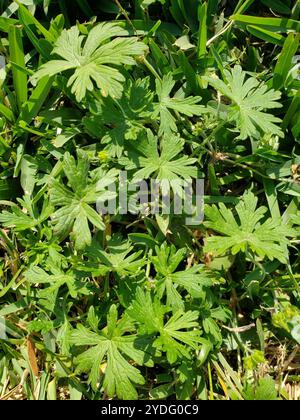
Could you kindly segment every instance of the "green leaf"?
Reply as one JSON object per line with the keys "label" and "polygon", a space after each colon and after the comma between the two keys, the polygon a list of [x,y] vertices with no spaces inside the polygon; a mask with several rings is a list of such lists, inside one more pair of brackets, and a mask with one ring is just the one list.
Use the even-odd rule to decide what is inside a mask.
{"label": "green leaf", "polygon": [[[43,203],[43,206],[40,212],[34,207],[28,195],[22,200],[18,199],[23,208],[23,209],[16,205],[13,205],[11,211],[4,210],[0,215],[0,221],[3,225],[5,227],[13,228],[17,231],[22,231],[28,229],[34,229],[48,219],[53,212],[53,208],[49,204],[49,202],[46,198]],[[24,211],[25,208],[26,214]]]}
{"label": "green leaf", "polygon": [[246,386],[246,388],[244,392],[244,396],[245,400],[278,400],[278,394],[276,389],[274,380],[271,377],[267,376],[263,378],[260,378],[257,385],[256,386],[250,385],[250,384]]}
{"label": "green leaf", "polygon": [[119,11],[119,9],[116,3],[115,3],[110,0],[102,0],[100,4],[99,5],[100,10],[104,11],[105,13],[112,14],[117,14]]}
{"label": "green leaf", "polygon": [[228,114],[230,121],[235,121],[236,127],[240,134],[238,138],[245,139],[248,137],[258,138],[261,132],[274,134],[283,137],[282,130],[274,123],[280,123],[282,120],[263,111],[267,109],[279,108],[282,106],[278,101],[281,96],[280,92],[269,90],[266,84],[259,82],[255,77],[250,77],[245,81],[246,74],[240,66],[236,65],[230,72],[226,70],[224,71],[227,83],[219,79],[210,77],[204,77],[214,88],[232,101]]}
{"label": "green leaf", "polygon": [[99,275],[108,272],[112,272],[117,273],[120,277],[131,276],[137,276],[145,264],[145,258],[141,258],[142,251],[134,252],[128,241],[122,241],[119,235],[115,235],[108,243],[108,250],[104,251],[97,246],[92,246],[88,248],[86,252],[89,259],[89,265],[84,265],[79,268],[86,270],[91,270],[95,275],[98,271]]}
{"label": "green leaf", "polygon": [[15,117],[11,109],[10,109],[4,105],[0,103],[0,113],[10,122],[14,122]]}
{"label": "green leaf", "polygon": [[[161,49],[154,40],[150,37],[148,43],[149,41],[149,45],[153,59],[156,64],[156,68],[157,67],[162,70],[161,71],[164,75],[170,71],[170,65],[166,57]],[[179,48],[182,47],[182,40],[184,45],[185,44],[187,48],[191,48],[190,47],[185,39],[185,42],[180,38],[173,44],[175,45],[179,47]]]}
{"label": "green leaf", "polygon": [[[27,35],[32,44],[42,57],[48,60],[50,57],[52,46],[51,44],[55,41],[55,37],[42,26],[30,13],[23,5],[20,5],[18,13],[20,22],[22,24]],[[40,33],[46,38],[44,39],[37,38]]]}
{"label": "green leaf", "polygon": [[155,215],[156,221],[157,223],[159,228],[164,235],[165,236],[167,235],[170,222],[170,216],[168,215],[161,215],[157,214]]}
{"label": "green leaf", "polygon": [[[99,335],[90,331],[81,325],[77,325],[77,330],[73,331],[70,338],[70,342],[77,346],[95,346],[85,351],[76,358],[75,362],[78,366],[78,372],[85,372],[89,373],[90,381],[94,389],[97,389],[97,384],[100,378],[101,371],[103,368],[103,386],[109,397],[119,396],[117,397],[125,400],[132,399],[137,399],[138,395],[134,385],[144,384],[144,379],[137,368],[133,366],[129,361],[133,361],[140,365],[154,365],[151,361],[150,354],[145,353],[148,344],[147,340],[140,339],[136,334],[123,335],[133,330],[131,323],[123,317],[120,321],[117,321],[117,310],[115,305],[111,305],[107,319],[108,329],[103,329]],[[105,361],[105,367],[101,367]]]}
{"label": "green leaf", "polygon": [[21,163],[21,177],[20,182],[25,194],[31,196],[33,192],[35,184],[37,179],[36,175],[38,170],[38,165],[37,163],[31,156],[27,155],[23,155]]}
{"label": "green leaf", "polygon": [[156,278],[157,282],[157,288],[158,296],[162,297],[166,292],[167,300],[167,305],[173,309],[173,311],[184,309],[184,301],[180,292],[183,288],[185,290],[193,296],[201,295],[205,286],[209,286],[213,283],[205,271],[203,266],[196,265],[185,270],[176,271],[179,265],[186,256],[186,250],[185,248],[177,250],[174,246],[168,247],[165,242],[161,247],[162,248],[155,247],[156,252],[156,256],[151,257],[151,260],[154,265],[157,274]]}
{"label": "green leaf", "polygon": [[202,58],[205,57],[206,53],[207,33],[207,3],[205,2],[201,5],[199,5],[198,13],[199,15],[199,31],[198,48],[197,46],[198,54],[198,58]]}
{"label": "green leaf", "polygon": [[[10,25],[8,35],[9,42],[10,60],[13,64],[14,63],[23,68],[25,68],[25,62],[23,46],[21,31],[20,27]],[[26,74],[17,68],[13,66],[12,70],[13,76],[13,80],[17,101],[20,110],[23,104],[23,103],[27,101],[27,78]]]}
{"label": "green leaf", "polygon": [[46,77],[39,81],[39,82],[31,94],[28,100],[22,105],[21,110],[19,117],[17,121],[19,122],[24,121],[28,124],[37,116],[44,103],[47,98],[53,83],[53,78]]}
{"label": "green leaf", "polygon": [[150,391],[150,397],[155,400],[166,400],[167,398],[168,397],[172,395],[174,391],[173,389],[173,385],[172,383],[170,384],[165,384],[157,386]]}
{"label": "green leaf", "polygon": [[264,179],[264,185],[266,196],[267,198],[270,211],[271,214],[274,219],[280,220],[281,216],[278,200],[277,193],[275,186],[272,180],[268,179]]}
{"label": "green leaf", "polygon": [[169,135],[173,132],[178,132],[178,127],[176,123],[176,119],[172,112],[173,111],[191,117],[195,115],[199,116],[206,111],[205,107],[199,104],[201,97],[196,96],[192,96],[185,98],[177,96],[175,97],[170,97],[171,92],[175,86],[175,82],[171,73],[167,73],[161,81],[156,78],[156,91],[159,101],[160,102],[154,104],[154,111],[151,118],[160,118],[160,124],[159,135]]}
{"label": "green leaf", "polygon": [[285,4],[280,0],[262,0],[262,3],[266,5],[267,7],[271,8],[271,10],[275,12],[289,15],[291,13],[291,9]]}
{"label": "green leaf", "polygon": [[99,134],[102,133],[102,143],[106,145],[105,150],[113,157],[121,157],[127,144],[131,140],[137,140],[140,133],[144,131],[146,121],[150,119],[152,109],[153,95],[150,89],[150,80],[147,76],[146,78],[134,81],[128,80],[125,85],[123,94],[120,100],[116,101],[111,98],[101,98],[90,105],[91,115],[84,117],[84,124],[87,132],[95,138],[99,138]]}
{"label": "green leaf", "polygon": [[0,31],[8,33],[9,31],[11,26],[14,26],[18,24],[18,20],[1,16],[0,17]]}
{"label": "green leaf", "polygon": [[51,269],[53,273],[49,274],[43,269],[37,266],[32,266],[25,272],[25,277],[28,282],[32,284],[41,284],[45,287],[38,292],[41,297],[47,297],[50,293],[54,293],[62,287],[66,285],[72,298],[78,298],[79,294],[84,295],[89,295],[91,292],[91,287],[83,282],[80,278],[77,278],[76,274],[71,270],[64,272],[59,269],[59,268],[52,266]]}
{"label": "green leaf", "polygon": [[265,41],[268,42],[272,43],[276,45],[284,45],[285,39],[286,39],[283,35],[276,33],[272,32],[269,30],[261,28],[257,26],[251,25],[247,25],[247,29],[250,33],[256,37]]}
{"label": "green leaf", "polygon": [[116,171],[105,173],[100,169],[93,180],[89,176],[89,164],[87,155],[80,149],[78,151],[78,162],[67,152],[64,156],[64,172],[67,178],[70,188],[66,186],[56,179],[51,180],[50,196],[50,200],[54,207],[60,207],[52,216],[55,234],[62,240],[66,238],[71,233],[74,240],[76,249],[80,250],[91,244],[91,235],[88,221],[99,229],[103,230],[105,226],[100,215],[96,213],[90,205],[95,203],[100,197],[105,201],[106,198],[111,198],[111,193],[102,189],[98,190],[97,184],[101,180],[106,179],[108,183],[113,181],[116,174]]}
{"label": "green leaf", "polygon": [[182,154],[183,148],[183,141],[173,135],[170,137],[163,137],[161,144],[161,153],[158,149],[158,138],[154,136],[149,129],[146,136],[134,145],[139,154],[138,158],[135,152],[129,153],[129,159],[124,159],[127,169],[140,168],[134,173],[133,182],[147,179],[151,176],[161,182],[163,195],[167,192],[163,188],[172,188],[174,192],[181,196],[183,186],[185,182],[197,177],[197,170],[194,164],[196,160],[185,155],[178,157]]}
{"label": "green leaf", "polygon": [[222,203],[219,204],[219,208],[215,206],[207,207],[205,211],[208,220],[204,223],[206,227],[224,235],[222,236],[212,236],[206,239],[205,252],[211,252],[215,255],[221,255],[230,250],[233,255],[250,250],[258,256],[262,258],[266,257],[271,260],[276,259],[286,264],[288,256],[286,251],[287,247],[290,243],[288,237],[294,237],[294,230],[281,223],[280,220],[270,218],[263,222],[262,221],[267,211],[266,207],[257,207],[258,200],[253,193],[246,193],[240,203],[236,206],[236,210],[238,217],[238,222],[232,212]]}
{"label": "green leaf", "polygon": [[49,43],[53,43],[55,41],[55,37],[32,15],[24,5],[20,4],[19,3],[19,8],[18,12],[20,21],[25,27],[25,28],[29,28],[32,33],[31,27],[35,28],[34,29],[42,34]]}
{"label": "green leaf", "polygon": [[[184,51],[191,49],[191,48],[195,48],[195,45],[191,44],[189,37],[187,35],[181,36],[183,37],[178,38],[174,44],[175,45],[179,48]],[[158,65],[158,67],[161,67],[161,65]]]}
{"label": "green leaf", "polygon": [[300,22],[295,20],[284,18],[274,18],[260,17],[244,15],[237,14],[230,17],[231,20],[238,23],[247,24],[261,27],[262,28],[267,29],[274,32],[286,32],[289,30],[293,30],[299,33],[300,29]]}
{"label": "green leaf", "polygon": [[274,71],[273,82],[273,88],[276,90],[280,89],[284,86],[290,71],[293,65],[292,62],[293,58],[297,51],[299,45],[300,35],[289,34],[283,46],[282,52],[279,57]]}
{"label": "green leaf", "polygon": [[76,0],[77,3],[79,7],[87,17],[92,17],[94,13],[93,12],[93,11],[89,5],[88,1],[86,0]]}
{"label": "green leaf", "polygon": [[141,324],[142,330],[149,334],[158,333],[158,336],[153,344],[159,350],[165,352],[169,363],[175,363],[180,356],[190,358],[190,351],[197,349],[201,340],[199,326],[197,321],[198,315],[198,311],[176,312],[165,324],[164,319],[164,314],[169,310],[162,306],[157,300],[153,302],[149,293],[144,292],[138,287],[135,299],[127,312],[132,319]]}
{"label": "green leaf", "polygon": [[255,1],[253,0],[239,0],[239,1],[235,9],[234,8],[234,13],[237,14],[241,14],[245,12],[252,4]]}
{"label": "green leaf", "polygon": [[296,113],[300,108],[300,90],[298,90],[296,94],[295,94],[287,111],[286,112],[285,116],[282,123],[282,129],[285,130],[286,130],[289,125],[292,121],[294,116]]}
{"label": "green leaf", "polygon": [[[114,98],[120,97],[123,89],[122,82],[126,81],[121,72],[113,66],[119,67],[122,65],[132,65],[136,64],[134,56],[143,55],[146,49],[145,44],[138,42],[136,38],[120,38],[128,34],[115,23],[111,22],[99,24],[90,30],[83,46],[84,36],[80,35],[78,28],[75,26],[68,30],[64,30],[56,42],[53,54],[59,55],[64,60],[53,60],[43,65],[34,77],[38,80],[46,76],[52,76],[67,70],[74,69],[75,71],[68,81],[68,86],[71,86],[71,90],[75,95],[78,102],[82,101],[86,95],[87,91],[94,90],[94,81],[103,96],[110,96]],[[115,40],[108,41],[116,36]]]}

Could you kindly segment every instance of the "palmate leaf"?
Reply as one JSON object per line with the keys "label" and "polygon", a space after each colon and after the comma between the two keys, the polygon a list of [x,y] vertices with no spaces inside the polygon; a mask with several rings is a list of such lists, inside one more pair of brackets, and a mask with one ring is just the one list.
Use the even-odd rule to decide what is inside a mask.
{"label": "palmate leaf", "polygon": [[160,331],[160,335],[154,344],[159,346],[162,350],[166,352],[168,361],[173,364],[181,355],[187,358],[190,358],[190,349],[197,350],[201,341],[198,320],[198,311],[193,311],[181,312],[179,311],[174,314],[164,326],[163,330]]}
{"label": "palmate leaf", "polygon": [[175,117],[171,111],[175,111],[180,114],[191,117],[195,115],[198,116],[207,111],[206,108],[199,104],[201,97],[195,96],[191,96],[186,98],[180,97],[169,97],[175,85],[175,82],[171,73],[170,74],[165,75],[161,81],[157,79],[156,82],[156,91],[159,101],[158,103],[154,103],[154,111],[152,115],[153,119],[159,118],[160,122],[159,135],[169,135],[178,131]]}
{"label": "palmate leaf", "polygon": [[156,279],[157,281],[157,291],[159,296],[162,297],[164,293],[166,293],[167,299],[167,305],[171,307],[173,311],[182,310],[184,309],[184,303],[182,295],[178,290],[183,289],[185,290],[193,296],[197,296],[198,294],[202,294],[204,286],[210,286],[212,281],[205,272],[203,266],[197,265],[194,266],[182,271],[175,271],[180,263],[186,256],[186,249],[180,249],[176,251],[174,244],[170,247],[165,242],[160,248],[156,247],[156,255],[151,258],[153,264],[157,273]]}
{"label": "palmate leaf", "polygon": [[12,208],[12,212],[8,211],[3,211],[0,216],[0,222],[4,227],[11,228],[15,228],[15,230],[20,231],[33,228],[38,224],[38,220],[34,219],[31,218],[24,213],[19,207],[15,206]]}
{"label": "palmate leaf", "polygon": [[102,97],[95,101],[90,103],[91,115],[84,118],[84,124],[86,129],[89,134],[96,138],[101,138],[101,142],[106,145],[105,150],[113,157],[121,157],[126,147],[126,140],[136,140],[140,132],[144,130],[145,123],[150,120],[153,98],[153,94],[149,88],[150,82],[149,78],[135,80],[130,80],[126,82],[122,97],[118,102],[109,97],[106,98]]}
{"label": "palmate leaf", "polygon": [[131,246],[129,241],[123,241],[119,235],[114,235],[108,243],[107,251],[101,249],[96,243],[86,249],[86,254],[89,260],[77,267],[85,271],[89,271],[93,272],[93,275],[102,275],[110,272],[117,273],[120,277],[129,276],[137,276],[146,263],[146,257],[141,257],[142,251],[133,252],[133,246]]}
{"label": "palmate leaf", "polygon": [[33,266],[25,273],[25,277],[28,282],[32,284],[44,284],[45,288],[38,293],[42,297],[46,297],[50,294],[53,294],[56,290],[60,289],[63,285],[66,285],[72,298],[77,298],[78,294],[87,295],[91,293],[91,288],[80,279],[71,271],[65,273],[56,268],[52,268],[53,272],[50,274],[41,268],[37,266]]}
{"label": "palmate leaf", "polygon": [[29,229],[34,229],[34,230],[50,217],[53,212],[53,209],[49,203],[49,200],[45,199],[43,202],[43,206],[40,212],[35,208],[33,206],[30,198],[26,195],[23,200],[18,198],[19,203],[22,205],[23,209],[16,205],[12,206],[11,211],[3,211],[0,215],[0,223],[2,223],[4,227],[13,228],[17,231],[21,231]]}
{"label": "palmate leaf", "polygon": [[272,89],[268,91],[268,86],[264,83],[260,83],[256,78],[252,77],[245,80],[246,74],[238,64],[231,71],[225,70],[224,73],[227,80],[226,83],[218,78],[204,77],[218,92],[230,99],[232,103],[229,108],[229,119],[235,122],[236,127],[240,134],[238,138],[245,139],[249,137],[258,138],[261,133],[269,133],[283,137],[283,132],[276,123],[281,123],[281,120],[273,115],[265,112],[265,110],[283,107],[278,101],[281,97],[281,93]]}
{"label": "palmate leaf", "polygon": [[[103,200],[112,198],[115,194],[105,190],[105,186],[114,181],[117,171],[113,170],[106,172],[99,170],[94,178],[89,173],[89,164],[87,155],[79,148],[77,161],[66,151],[63,162],[64,172],[67,178],[70,188],[62,183],[62,180],[52,179],[50,186],[50,202],[55,207],[59,207],[52,216],[54,227],[54,233],[62,240],[66,238],[71,232],[71,236],[74,240],[76,249],[80,250],[91,244],[91,234],[89,226],[89,222],[97,228],[101,230],[105,228],[102,218],[90,204],[95,204],[97,200],[101,198]],[[99,191],[100,179],[102,187]]]}
{"label": "palmate leaf", "polygon": [[116,394],[121,400],[136,399],[138,395],[134,385],[137,384],[143,385],[145,381],[138,369],[132,365],[129,361],[133,361],[139,365],[154,366],[151,357],[151,350],[149,346],[150,342],[148,338],[138,337],[136,334],[124,335],[132,332],[134,329],[132,322],[124,316],[119,322],[116,306],[111,305],[107,319],[107,327],[99,333],[92,332],[82,325],[78,325],[76,330],[71,333],[70,343],[79,346],[93,346],[76,357],[75,362],[78,366],[76,371],[89,373],[89,379],[94,389],[97,389],[97,385],[100,379],[102,368],[104,372],[103,386],[109,397],[113,398]]}
{"label": "palmate leaf", "polygon": [[161,182],[162,186],[171,186],[174,192],[180,194],[185,181],[191,181],[191,179],[197,177],[197,168],[193,166],[196,160],[185,155],[181,156],[183,150],[184,144],[183,140],[175,136],[164,137],[161,142],[161,147],[159,151],[158,139],[149,129],[146,136],[140,139],[133,145],[138,152],[129,153],[129,163],[127,158],[120,162],[125,162],[126,169],[132,169],[137,168],[138,170],[134,173],[133,182],[137,182],[141,180],[146,180],[152,177]]}
{"label": "palmate leaf", "polygon": [[254,388],[253,385],[247,384],[244,390],[243,395],[246,401],[247,400],[264,400],[262,401],[271,400],[279,400],[275,381],[269,376],[265,376],[267,377],[260,378],[257,384]]}
{"label": "palmate leaf", "polygon": [[167,358],[170,363],[175,363],[178,358],[183,356],[190,359],[190,351],[198,348],[201,341],[199,325],[197,321],[199,315],[197,311],[186,311],[188,312],[177,311],[165,324],[164,317],[165,313],[170,310],[161,304],[157,299],[153,302],[149,292],[145,292],[138,287],[135,299],[127,312],[130,317],[141,325],[141,331],[145,333],[152,334],[156,333],[157,337],[153,344],[159,351],[166,352]]}
{"label": "palmate leaf", "polygon": [[[63,30],[55,45],[52,54],[55,54],[63,58],[63,60],[53,60],[46,63],[35,73],[34,78],[40,79],[47,75],[52,76],[67,70],[75,70],[68,82],[68,86],[72,86],[72,91],[75,95],[78,102],[82,101],[85,96],[87,91],[92,91],[95,83],[100,90],[103,96],[110,96],[116,98],[120,97],[123,89],[122,84],[125,80],[124,76],[115,66],[128,65],[132,65],[136,64],[134,56],[144,55],[143,54],[147,48],[145,44],[139,41],[135,37],[119,38],[128,35],[127,31],[121,28],[118,24],[111,22],[105,22],[99,24],[92,29],[85,40],[84,36],[80,34],[78,27],[74,26],[68,30]],[[109,39],[119,37],[112,40]]]}
{"label": "palmate leaf", "polygon": [[289,238],[295,236],[295,231],[282,223],[281,221],[270,218],[263,222],[262,221],[267,211],[267,207],[261,207],[257,208],[258,198],[252,193],[248,191],[236,207],[238,219],[234,216],[233,212],[222,203],[219,204],[219,208],[216,206],[207,206],[205,212],[207,220],[204,224],[208,228],[214,230],[224,236],[214,236],[208,237],[206,241],[205,252],[210,252],[216,255],[221,255],[230,250],[233,255],[250,250],[258,256],[263,258],[266,257],[271,260],[276,259],[283,263],[287,263],[287,247],[289,244]]}

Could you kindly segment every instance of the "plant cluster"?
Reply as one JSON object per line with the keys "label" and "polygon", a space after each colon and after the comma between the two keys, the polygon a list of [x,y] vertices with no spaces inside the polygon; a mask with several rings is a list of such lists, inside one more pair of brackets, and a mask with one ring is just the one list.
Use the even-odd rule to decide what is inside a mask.
{"label": "plant cluster", "polygon": [[[88,0],[67,1],[37,0],[0,1],[0,224],[0,399],[216,399],[299,399],[300,321],[300,210],[300,81],[299,76],[300,0],[134,0],[93,2]],[[171,202],[182,193],[181,183],[204,179],[204,220],[196,225],[187,224],[186,214],[153,214],[135,207],[126,213],[100,214],[96,203],[118,198],[107,186],[119,184],[122,171],[127,171],[127,182],[156,180],[171,187]]]}

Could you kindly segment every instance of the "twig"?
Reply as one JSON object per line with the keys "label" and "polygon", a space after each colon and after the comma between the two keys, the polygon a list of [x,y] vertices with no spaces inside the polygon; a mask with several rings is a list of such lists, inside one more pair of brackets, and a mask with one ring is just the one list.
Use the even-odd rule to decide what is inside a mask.
{"label": "twig", "polygon": [[293,350],[289,357],[284,364],[282,368],[282,371],[285,371],[289,366],[293,360],[296,356],[299,350],[300,350],[300,346],[296,346]]}
{"label": "twig", "polygon": [[137,31],[129,17],[126,11],[120,3],[119,0],[114,0],[114,1],[119,9],[121,13],[125,18],[128,23],[133,29],[136,35],[137,35]]}
{"label": "twig", "polygon": [[234,22],[232,21],[230,21],[224,26],[222,30],[221,30],[211,38],[207,41],[206,46],[207,47],[214,42],[217,38],[223,34],[232,26]]}
{"label": "twig", "polygon": [[159,75],[152,65],[149,62],[146,58],[146,57],[143,56],[140,61],[144,64],[153,75],[160,81],[162,81],[161,77]]}
{"label": "twig", "polygon": [[233,328],[228,327],[224,325],[220,325],[223,326],[221,327],[231,332],[238,333],[242,333],[252,329],[253,328],[255,328],[255,324],[253,323],[250,324],[245,326],[244,326]]}

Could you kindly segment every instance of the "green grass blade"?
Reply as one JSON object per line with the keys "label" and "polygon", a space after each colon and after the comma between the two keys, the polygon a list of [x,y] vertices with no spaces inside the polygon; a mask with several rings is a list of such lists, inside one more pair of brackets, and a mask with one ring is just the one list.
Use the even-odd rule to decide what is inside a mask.
{"label": "green grass blade", "polygon": [[273,11],[282,14],[288,14],[288,16],[291,12],[290,8],[280,0],[261,0],[264,5],[268,7]]}
{"label": "green grass blade", "polygon": [[293,8],[291,18],[294,19],[298,20],[300,16],[300,0],[297,0]]}
{"label": "green grass blade", "polygon": [[18,24],[18,20],[4,17],[1,16],[0,19],[0,31],[8,33],[9,31],[9,27],[12,25],[16,25]]}
{"label": "green grass blade", "polygon": [[234,11],[234,14],[243,14],[254,2],[254,0],[240,0]]}
{"label": "green grass blade", "polygon": [[26,34],[33,45],[34,47],[41,56],[47,60],[50,60],[50,56],[52,49],[51,43],[48,41],[44,39],[39,39],[37,35],[35,34],[38,32],[36,27],[34,23],[30,17],[33,17],[29,14],[28,16],[28,13],[27,8],[25,14],[22,8],[20,8],[19,11],[19,18],[20,22],[23,26],[26,33]]}
{"label": "green grass blade", "polygon": [[150,49],[157,68],[159,68],[162,73],[163,74],[167,74],[170,69],[170,65],[166,57],[162,52],[158,45],[157,45],[153,39],[150,39],[149,42]]}
{"label": "green grass blade", "polygon": [[213,20],[217,13],[218,7],[218,2],[217,2],[214,0],[208,0],[207,7],[207,25],[209,26],[211,25]]}
{"label": "green grass blade", "polygon": [[298,90],[298,91],[294,97],[286,113],[282,123],[282,129],[285,130],[286,130],[290,123],[292,119],[296,113],[300,108],[300,90]]}
{"label": "green grass blade", "polygon": [[[184,23],[187,23],[192,30],[196,29],[195,24],[195,20],[194,20],[196,16],[192,13],[194,12],[193,8],[195,4],[195,2],[188,0],[176,0],[178,4],[185,21]],[[195,11],[197,10],[196,8]]]}
{"label": "green grass blade", "polygon": [[243,391],[243,389],[241,381],[237,373],[237,372],[234,371],[225,358],[222,354],[223,353],[219,353],[219,360],[223,367],[227,375],[230,376],[239,392],[242,393]]}
{"label": "green grass blade", "polygon": [[15,284],[19,277],[23,269],[23,267],[22,266],[12,278],[8,284],[0,291],[0,298],[1,298],[6,295]]}
{"label": "green grass blade", "polygon": [[36,117],[48,95],[53,83],[53,77],[47,76],[40,80],[38,84],[32,93],[29,99],[23,106],[19,117],[17,123],[24,120],[28,125],[32,120],[32,119]]}
{"label": "green grass blade", "polygon": [[68,12],[68,7],[66,3],[66,0],[60,0],[58,4],[59,8],[65,19],[66,25],[68,27],[70,27],[71,26],[69,17]]}
{"label": "green grass blade", "polygon": [[229,204],[237,204],[240,202],[240,198],[239,197],[229,196],[214,196],[208,195],[210,196],[204,196],[204,200],[205,204],[216,204],[220,203]]}
{"label": "green grass blade", "polygon": [[213,45],[211,45],[210,50],[214,58],[218,68],[222,75],[222,79],[225,81],[226,81],[226,75],[225,75],[223,63],[221,58],[219,54]]}
{"label": "green grass blade", "polygon": [[22,23],[23,24],[31,28],[33,27],[43,35],[45,39],[51,43],[55,42],[55,37],[30,13],[26,7],[21,4],[19,6],[19,18]]}
{"label": "green grass blade", "polygon": [[206,56],[207,30],[207,3],[203,3],[203,5],[200,5],[198,10],[199,24],[199,36],[197,50],[198,58],[203,58]]}
{"label": "green grass blade", "polygon": [[295,20],[284,18],[274,18],[258,17],[246,15],[236,14],[230,17],[230,20],[234,21],[234,22],[242,24],[258,26],[269,30],[273,32],[286,32],[290,30],[294,30],[295,31],[300,32],[300,22]]}
{"label": "green grass blade", "polygon": [[51,55],[52,48],[50,43],[49,43],[45,40],[38,39],[34,33],[28,25],[24,24],[24,29],[27,35],[34,47],[41,56],[47,61],[51,59],[50,55]]}
{"label": "green grass blade", "polygon": [[296,34],[290,33],[285,42],[274,71],[273,84],[273,88],[277,90],[283,87],[288,76],[290,70],[292,66],[292,60],[298,49],[299,45],[299,34],[295,35]]}
{"label": "green grass blade", "polygon": [[160,21],[162,20],[158,20],[154,25],[149,31],[146,36],[145,35],[144,42],[147,44],[149,41],[149,39],[154,37],[162,22]]}
{"label": "green grass blade", "polygon": [[218,181],[213,164],[209,164],[208,167],[208,171],[210,190],[213,196],[219,196],[220,194],[219,186]]}
{"label": "green grass blade", "polygon": [[178,0],[171,0],[171,4],[170,9],[169,9],[173,17],[176,22],[180,27],[184,25],[184,17],[177,1]]}
{"label": "green grass blade", "polygon": [[283,35],[276,33],[270,31],[256,26],[249,25],[246,28],[250,33],[258,38],[263,40],[267,42],[274,43],[272,44],[283,46],[286,38]]}
{"label": "green grass blade", "polygon": [[[14,26],[10,26],[8,34],[9,43],[10,59],[11,62],[25,68],[25,62],[23,46],[21,31],[20,27]],[[17,103],[20,110],[22,106],[27,100],[27,76],[24,72],[17,68],[13,66],[12,68],[14,89],[16,94]]]}
{"label": "green grass blade", "polygon": [[[300,139],[300,125],[299,114],[298,112],[297,118],[294,123],[293,127],[292,128],[292,132],[294,136],[296,139]],[[298,186],[297,184],[296,186]]]}
{"label": "green grass blade", "polygon": [[13,112],[8,108],[5,105],[1,104],[0,105],[0,114],[1,114],[10,122],[14,122],[15,119],[14,116]]}
{"label": "green grass blade", "polygon": [[178,51],[178,55],[180,66],[187,81],[188,87],[193,94],[199,94],[200,96],[200,88],[196,72],[183,51]]}
{"label": "green grass blade", "polygon": [[294,197],[287,208],[282,217],[282,219],[285,224],[287,224],[290,222],[291,216],[294,216],[297,212],[299,208],[299,199],[298,197]]}
{"label": "green grass blade", "polygon": [[281,217],[277,196],[277,193],[274,182],[272,180],[264,179],[264,187],[266,196],[271,214],[273,219],[276,220],[280,221]]}

